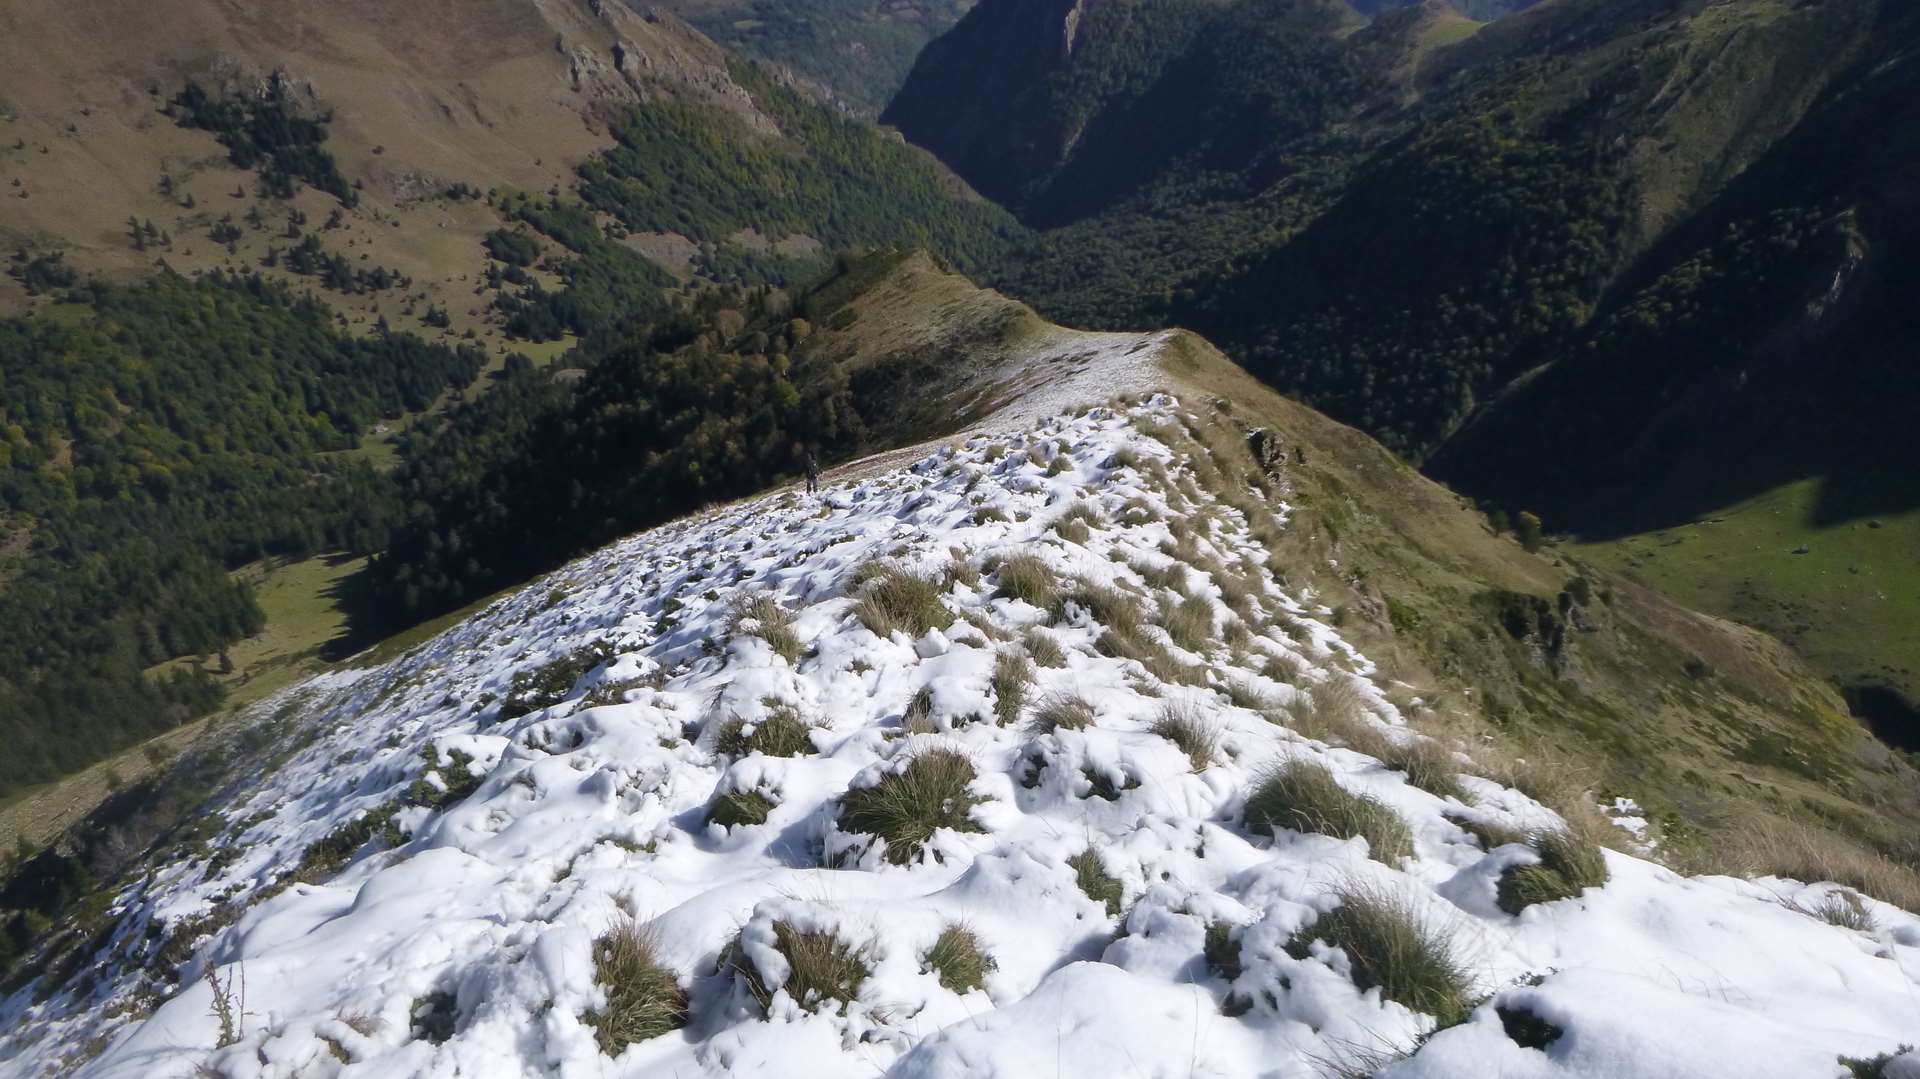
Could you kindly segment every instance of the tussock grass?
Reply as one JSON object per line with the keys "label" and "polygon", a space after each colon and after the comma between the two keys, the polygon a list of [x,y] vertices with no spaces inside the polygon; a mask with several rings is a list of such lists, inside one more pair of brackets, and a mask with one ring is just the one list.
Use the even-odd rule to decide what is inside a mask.
{"label": "tussock grass", "polygon": [[995,715],[997,723],[1004,726],[1018,721],[1034,679],[1033,662],[1017,651],[1003,650],[996,655],[991,684],[995,699]]}
{"label": "tussock grass", "polygon": [[1266,660],[1264,671],[1270,679],[1292,685],[1296,685],[1306,666],[1302,661],[1290,655],[1265,651]]}
{"label": "tussock grass", "polygon": [[1149,502],[1145,498],[1135,497],[1123,505],[1119,515],[1120,519],[1130,525],[1140,525],[1159,522],[1163,519],[1161,513]]}
{"label": "tussock grass", "polygon": [[923,686],[910,700],[902,715],[902,728],[909,732],[917,734],[932,733],[936,728],[932,718],[933,708],[933,694],[930,686]]}
{"label": "tussock grass", "polygon": [[770,757],[794,757],[814,753],[814,747],[809,736],[810,727],[801,716],[796,706],[787,701],[775,701],[768,704],[768,715],[749,728],[744,720],[732,717],[719,731],[715,741],[716,749],[729,756],[742,757],[757,752]]}
{"label": "tussock grass", "polygon": [[951,924],[944,929],[924,957],[926,969],[936,974],[941,986],[959,995],[983,987],[986,974],[996,967],[994,960],[982,947],[976,934],[965,925]]}
{"label": "tussock grass", "polygon": [[848,945],[830,931],[802,931],[786,921],[776,921],[773,926],[775,947],[787,961],[789,973],[785,981],[777,985],[767,986],[756,967],[746,959],[737,944],[730,951],[730,967],[744,979],[750,993],[764,1011],[770,1006],[774,993],[782,989],[804,1008],[812,1009],[829,1000],[850,1002],[857,997],[860,987],[871,973],[871,964],[864,950]]}
{"label": "tussock grass", "polygon": [[1464,803],[1472,802],[1472,797],[1460,783],[1454,756],[1443,744],[1433,739],[1417,736],[1404,740],[1395,740],[1377,728],[1373,728],[1374,734],[1366,746],[1354,745],[1355,749],[1375,757],[1390,769],[1404,773],[1409,783],[1440,797],[1452,797]]}
{"label": "tussock grass", "polygon": [[970,588],[977,588],[981,580],[980,571],[963,558],[956,557],[951,559],[942,571],[942,591],[950,591],[957,585],[964,585]]}
{"label": "tussock grass", "polygon": [[729,829],[745,825],[756,825],[765,823],[774,808],[774,803],[764,795],[756,791],[735,791],[719,795],[709,807],[708,820]]}
{"label": "tussock grass", "polygon": [[1036,665],[1049,668],[1060,668],[1066,666],[1066,657],[1063,649],[1050,633],[1040,627],[1029,627],[1024,636],[1023,643],[1028,654]]}
{"label": "tussock grass", "polygon": [[1688,874],[1716,873],[1746,877],[1775,876],[1813,883],[1830,881],[1920,915],[1920,871],[1892,860],[1838,834],[1797,822],[1769,816],[1740,820],[1694,843],[1674,844],[1671,866]]}
{"label": "tussock grass", "polygon": [[1105,519],[1088,503],[1076,502],[1049,525],[1050,530],[1069,542],[1084,545],[1090,541],[1092,531],[1106,527]]}
{"label": "tussock grass", "polygon": [[1123,909],[1124,892],[1121,883],[1106,872],[1095,850],[1091,847],[1068,859],[1068,865],[1075,870],[1077,886],[1090,898],[1104,904],[1110,917],[1118,917]]}
{"label": "tussock grass", "polygon": [[1351,679],[1337,674],[1330,674],[1308,686],[1304,696],[1297,696],[1287,710],[1289,726],[1303,736],[1325,742],[1352,745],[1357,742],[1366,742],[1374,733],[1370,719],[1371,713]]}
{"label": "tussock grass", "polygon": [[1057,620],[1065,617],[1066,609],[1070,603],[1086,610],[1091,618],[1110,631],[1131,637],[1138,635],[1144,623],[1142,611],[1138,602],[1134,597],[1117,588],[1102,585],[1077,577],[1065,590],[1060,592],[1051,608],[1053,617]]}
{"label": "tussock grass", "polygon": [[975,832],[982,830],[969,818],[969,811],[978,800],[967,791],[976,773],[970,758],[955,750],[932,749],[917,753],[902,770],[887,775],[875,786],[851,790],[841,797],[838,825],[847,832],[874,835],[886,841],[885,857],[894,865],[904,865],[915,858],[938,829]]}
{"label": "tussock grass", "polygon": [[1176,604],[1169,604],[1163,609],[1159,621],[1174,643],[1186,651],[1205,654],[1216,642],[1213,605],[1205,599],[1188,599]]}
{"label": "tussock grass", "polygon": [[1266,713],[1278,711],[1278,707],[1270,696],[1261,691],[1258,687],[1243,679],[1227,679],[1225,689],[1229,701],[1235,706],[1262,713]]}
{"label": "tussock grass", "polygon": [[1530,905],[1577,897],[1586,889],[1604,886],[1609,875],[1601,848],[1583,828],[1570,827],[1533,833],[1527,841],[1540,859],[1540,864],[1510,867],[1501,877],[1497,886],[1497,904],[1510,914],[1517,914]]}
{"label": "tussock grass", "polygon": [[607,1056],[617,1056],[627,1045],[662,1036],[685,1025],[689,1005],[674,976],[658,959],[658,942],[651,929],[626,916],[593,943],[594,980],[606,994],[605,1006],[582,1015],[586,1025],[593,1029],[598,1048]]}
{"label": "tussock grass", "polygon": [[1298,832],[1320,833],[1343,839],[1358,837],[1367,840],[1370,857],[1389,865],[1413,853],[1412,835],[1407,825],[1392,808],[1374,797],[1347,791],[1327,768],[1304,758],[1294,758],[1268,771],[1249,796],[1246,807],[1247,825],[1256,829],[1279,827]]}
{"label": "tussock grass", "polygon": [[854,613],[864,626],[877,636],[887,639],[897,630],[917,638],[932,629],[946,630],[956,618],[941,600],[943,589],[940,583],[892,566],[883,565],[863,576],[856,570],[856,579],[861,580],[861,596],[854,608]]}
{"label": "tussock grass", "polygon": [[992,523],[1006,523],[1009,519],[1007,515],[1000,507],[989,505],[976,508],[971,517],[972,523],[977,526]]}
{"label": "tussock grass", "polygon": [[1044,559],[1032,554],[1019,552],[1002,561],[995,572],[995,596],[1019,600],[1044,610],[1053,608],[1058,598],[1058,583],[1053,572]]}
{"label": "tussock grass", "polygon": [[1451,814],[1446,817],[1465,831],[1477,841],[1483,850],[1490,851],[1505,845],[1528,842],[1531,834],[1523,829],[1484,819],[1458,814]]}
{"label": "tussock grass", "polygon": [[1362,991],[1378,987],[1383,997],[1435,1018],[1443,1028],[1465,1020],[1474,1005],[1473,986],[1452,944],[1443,931],[1426,923],[1409,899],[1376,887],[1354,884],[1341,888],[1338,908],[1320,917],[1307,932],[1288,944],[1289,952],[1304,958],[1306,941],[1318,940],[1344,951],[1355,983]]}
{"label": "tussock grass", "polygon": [[758,592],[737,597],[732,604],[730,631],[736,634],[746,634],[759,637],[768,644],[772,651],[792,664],[797,663],[803,646],[793,629],[792,616],[768,593]]}
{"label": "tussock grass", "polygon": [[1221,592],[1222,600],[1229,608],[1244,619],[1252,619],[1257,615],[1255,601],[1261,594],[1261,587],[1258,579],[1250,574],[1243,575],[1224,571],[1214,574],[1214,579]]}
{"label": "tussock grass", "polygon": [[1203,771],[1219,754],[1220,729],[1197,708],[1189,704],[1171,703],[1164,706],[1150,727],[1150,733],[1172,742],[1186,754],[1195,772]]}
{"label": "tussock grass", "polygon": [[1035,734],[1045,734],[1061,729],[1082,729],[1091,725],[1096,715],[1093,705],[1082,696],[1067,694],[1055,694],[1042,699],[1035,707],[1028,721],[1028,729]]}
{"label": "tussock grass", "polygon": [[1812,904],[1787,903],[1790,909],[1821,920],[1835,927],[1872,934],[1877,931],[1877,923],[1857,892],[1844,887],[1829,892]]}
{"label": "tussock grass", "polygon": [[1184,664],[1174,657],[1168,649],[1157,641],[1142,634],[1125,635],[1109,630],[1096,641],[1096,648],[1101,654],[1116,658],[1138,661],[1151,676],[1163,682],[1182,685],[1201,687],[1206,686],[1205,669],[1201,666]]}
{"label": "tussock grass", "polygon": [[1156,567],[1140,561],[1133,561],[1128,563],[1130,569],[1151,587],[1184,593],[1187,585],[1188,571],[1184,565],[1178,562],[1170,562],[1162,567]]}

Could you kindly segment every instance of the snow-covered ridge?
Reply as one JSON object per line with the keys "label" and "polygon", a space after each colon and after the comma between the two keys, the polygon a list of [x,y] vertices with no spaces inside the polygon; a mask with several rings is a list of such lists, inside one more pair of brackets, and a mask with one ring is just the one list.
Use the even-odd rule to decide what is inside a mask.
{"label": "snow-covered ridge", "polygon": [[[1390,743],[1418,737],[1314,597],[1279,588],[1243,515],[1189,481],[1187,462],[1149,431],[1180,423],[1180,404],[1162,396],[1132,410],[1099,409],[934,452],[912,466],[808,495],[777,494],[633,537],[578,561],[377,672],[329,676],[289,694],[321,736],[229,808],[213,857],[158,867],[125,922],[119,955],[178,942],[180,988],[148,1015],[138,1005],[144,967],[102,970],[97,983],[39,1004],[9,1000],[0,1074],[58,1072],[100,1048],[80,1074],[121,1077],[634,1075],[1311,1076],[1373,1062],[1388,1076],[1817,1076],[1842,1074],[1838,1054],[1872,1057],[1920,1034],[1920,919],[1866,899],[1867,931],[1808,916],[1833,887],[1678,876],[1645,860],[1608,851],[1606,886],[1509,915],[1495,899],[1502,872],[1538,858],[1523,844],[1485,846],[1457,821],[1523,831],[1558,824],[1553,812],[1516,791],[1462,774],[1466,803],[1423,791],[1373,757],[1302,736],[1284,710],[1327,686],[1348,690]],[[1349,954],[1300,937],[1355,889],[1393,897],[1450,941],[1481,1001],[1466,1020],[1429,1037],[1434,1020],[1357,983]],[[1060,579],[1116,588],[1161,617],[1183,600],[1166,583],[1172,551],[1192,561],[1183,591],[1208,614],[1200,651],[1151,626],[1140,631],[1186,672],[1170,682],[1102,644],[1093,605],[1067,600],[1056,613],[996,594],[1002,558],[1036,554]],[[1387,866],[1356,840],[1247,825],[1246,800],[1264,772],[1281,760],[1315,761],[1407,822],[1413,855]],[[647,923],[689,1002],[687,1026],[606,1056],[583,1017],[605,1004],[592,942],[630,916]],[[974,767],[966,830],[937,830],[911,859],[842,824],[841,802],[933,750],[958,750]],[[881,638],[859,619],[855,570],[878,559],[941,582],[950,628]],[[867,969],[846,1002],[789,995],[775,925],[836,937]],[[1075,696],[1092,707],[1087,727],[1007,722],[995,664],[1051,641],[1062,664],[1034,666],[1024,714]],[[948,926],[967,927],[993,961],[979,989],[949,990],[926,956]],[[797,713],[813,753],[723,753],[734,736]],[[791,617],[795,658],[780,656],[739,603],[769,596]],[[1210,728],[1218,744],[1195,757],[1152,729],[1170,710]],[[764,823],[713,824],[709,806],[735,793],[771,804]],[[1120,889],[1119,917],[1080,886],[1087,851]],[[1556,1031],[1543,1048],[1522,1047],[1508,1025],[1519,1014]],[[1208,962],[1218,938],[1237,944],[1235,963]],[[1284,522],[1284,479],[1262,500]],[[1920,1072],[1912,1056],[1891,1062],[1887,1076]],[[1228,605],[1227,575],[1253,594]],[[236,997],[224,1033],[219,998]]]}

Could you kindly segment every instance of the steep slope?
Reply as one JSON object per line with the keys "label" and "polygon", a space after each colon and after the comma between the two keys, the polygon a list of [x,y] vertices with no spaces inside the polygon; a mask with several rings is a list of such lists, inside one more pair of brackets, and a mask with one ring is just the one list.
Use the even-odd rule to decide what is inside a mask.
{"label": "steep slope", "polygon": [[[189,81],[242,94],[260,94],[277,72],[298,107],[328,117],[326,144],[361,203],[327,243],[330,248],[363,247],[374,262],[415,279],[430,302],[470,327],[459,279],[483,269],[479,239],[499,222],[484,208],[447,191],[570,186],[573,168],[606,143],[605,126],[627,104],[668,95],[721,109],[772,130],[728,76],[726,54],[669,16],[639,17],[612,5],[565,2],[545,4],[308,4],[257,12],[206,0],[168,0],[164,3],[13,12],[0,39],[0,61],[8,72],[0,137],[0,166],[12,187],[0,225],[0,243],[56,246],[79,272],[145,273],[158,252],[135,250],[121,225],[129,216],[155,222],[177,240],[164,257],[181,271],[234,264],[221,243],[188,242],[188,234],[271,201],[233,193],[254,186],[248,170],[232,168],[209,134],[181,128],[157,111]],[[318,225],[338,203],[316,191],[301,190],[291,202]],[[266,249],[248,229],[242,267]],[[20,295],[8,281],[0,298],[17,305]]]}
{"label": "steep slope", "polygon": [[[0,38],[0,240],[11,254],[0,288],[0,558],[0,723],[20,749],[0,771],[0,800],[208,711],[226,691],[262,691],[268,637],[300,636],[305,628],[266,624],[248,592],[263,573],[306,582],[325,622],[359,589],[340,580],[384,548],[416,507],[451,497],[461,460],[422,459],[443,415],[495,388],[548,403],[607,355],[705,317],[734,294],[700,307],[720,280],[741,291],[814,278],[840,249],[920,242],[976,261],[1018,227],[919,151],[815,98],[785,73],[741,61],[668,14],[574,0],[546,3],[284,5],[265,12],[197,0],[6,14]],[[533,376],[563,357],[568,376]],[[350,637],[396,626],[356,623]]]}
{"label": "steep slope", "polygon": [[[1138,408],[1058,418],[1017,435],[979,438],[814,498],[779,494],[632,539],[572,566],[381,671],[320,681],[289,698],[316,737],[255,789],[237,791],[210,857],[161,864],[98,960],[92,989],[16,999],[7,1051],[18,1068],[82,1063],[88,1075],[294,1074],[518,1074],[531,1066],[695,1073],[841,1074],[852,1051],[868,1066],[901,1075],[1026,1074],[1036,1052],[1230,1075],[1265,1074],[1275,1061],[1412,1062],[1389,1074],[1481,1074],[1490,1059],[1561,1075],[1837,1069],[1838,1056],[1885,1053],[1914,1019],[1905,967],[1920,961],[1920,918],[1831,887],[1683,878],[1625,853],[1607,852],[1571,896],[1516,908],[1509,889],[1542,854],[1514,838],[1567,825],[1521,792],[1452,771],[1452,755],[1406,773],[1423,740],[1321,603],[1278,587],[1241,513],[1206,489],[1205,451],[1176,432],[1200,419],[1160,396]],[[637,1036],[613,1021],[638,983],[620,980],[606,943],[637,923],[642,954],[675,984],[662,1037]],[[1282,764],[1368,809],[1360,826],[1274,813],[1273,768]],[[1407,922],[1444,965],[1416,982],[1367,952],[1366,913]],[[117,1029],[97,1017],[156,990],[168,1000]],[[1823,925],[1819,905],[1857,905],[1872,931]],[[1289,528],[1284,467],[1270,509]],[[1708,979],[1712,995],[1672,988]]]}
{"label": "steep slope", "polygon": [[[1855,754],[1870,745],[1831,693],[1772,641],[1490,533],[1476,513],[1357,433],[1269,393],[1192,335],[1083,335],[1047,326],[1020,306],[910,259],[844,289],[838,354],[852,369],[947,347],[946,402],[980,433],[848,466],[817,496],[781,490],[631,537],[520,589],[402,657],[298,686],[233,728],[231,757],[183,762],[204,793],[174,806],[170,832],[131,797],[118,824],[72,838],[73,861],[126,867],[106,891],[76,886],[14,968],[3,1059],[19,1070],[111,1075],[599,1071],[843,1073],[849,1056],[902,1075],[1019,1074],[1062,1051],[1237,1075],[1338,1066],[1405,1075],[1480,1075],[1490,1059],[1547,1076],[1840,1070],[1836,1059],[1890,1053],[1911,1023],[1920,920],[1867,894],[1920,906],[1913,871],[1804,822],[1825,822],[1895,852],[1919,816],[1912,768]],[[1369,959],[1364,913],[1385,910],[1389,929],[1408,916],[1461,967],[1422,977]],[[1336,787],[1290,802],[1267,783],[1282,761],[1324,765]],[[1683,877],[1642,859],[1651,849],[1673,866],[1830,881]],[[24,879],[73,880],[52,851],[23,867]],[[1085,408],[1127,387],[1181,394]]]}
{"label": "steep slope", "polygon": [[971,5],[972,0],[909,0],[900,3],[877,0],[671,0],[663,6],[679,14],[718,43],[741,54],[781,64],[827,88],[839,101],[867,116],[877,115],[901,84],[921,48],[953,26]]}
{"label": "steep slope", "polygon": [[[1003,192],[1045,232],[990,276],[1049,315],[1089,326],[1191,325],[1265,380],[1370,433],[1467,493],[1602,544],[1635,535],[1634,550],[1588,548],[1613,565],[1645,570],[1664,529],[1693,528],[1690,551],[1644,577],[1706,608],[1785,635],[1842,683],[1916,695],[1910,582],[1915,446],[1897,415],[1913,398],[1910,325],[1897,302],[1911,274],[1912,126],[1901,122],[1920,36],[1910,4],[1556,1],[1480,26],[1433,4],[1384,13],[1353,33],[1303,18],[1310,5],[1195,5],[1188,35],[1142,35],[1133,4],[1088,8],[1011,0],[981,7],[927,55],[890,114],[976,181],[1012,176]],[[1238,102],[1229,85],[1181,79],[1181,58],[1259,36],[1224,33],[1229,10],[1263,14],[1286,55],[1334,58],[1343,66],[1266,64],[1234,84],[1276,101],[1326,94],[1332,103],[1293,130],[1236,123],[1255,157],[1214,169],[1214,151],[1157,155],[1161,131],[1218,139],[1210,120]],[[996,34],[1063,33],[1071,21],[1074,49],[1005,67],[1006,84],[948,121],[937,105],[986,60]],[[1124,190],[1077,183],[1059,189],[1078,211],[1055,215],[1047,185],[1083,154]],[[1180,123],[1142,118],[1158,94],[1179,103]],[[1815,565],[1784,565],[1801,547],[1827,552]],[[1136,154],[1119,168],[1101,157],[1100,144]],[[1755,528],[1710,529],[1715,517],[1754,519]],[[1911,720],[1897,721],[1891,742],[1912,745]]]}

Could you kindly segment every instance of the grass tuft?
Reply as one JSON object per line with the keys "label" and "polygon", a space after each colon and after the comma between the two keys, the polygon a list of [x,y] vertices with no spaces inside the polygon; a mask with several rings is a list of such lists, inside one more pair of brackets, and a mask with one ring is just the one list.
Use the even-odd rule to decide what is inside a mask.
{"label": "grass tuft", "polygon": [[1121,883],[1106,872],[1095,850],[1091,847],[1068,859],[1068,865],[1075,870],[1077,886],[1090,898],[1104,904],[1110,917],[1118,917],[1123,909],[1124,892]]}
{"label": "grass tuft", "polygon": [[1171,741],[1187,755],[1195,772],[1203,771],[1216,758],[1219,747],[1220,733],[1218,727],[1191,705],[1167,704],[1148,730],[1153,734]]}
{"label": "grass tuft", "polygon": [[764,1012],[769,1006],[776,991],[783,989],[803,1008],[812,1009],[828,1000],[850,1002],[856,998],[860,987],[871,973],[869,958],[863,950],[848,945],[830,931],[802,931],[786,921],[776,921],[773,926],[775,947],[787,961],[789,972],[785,981],[775,986],[767,985],[754,965],[746,960],[737,944],[731,949],[730,966],[744,978],[750,993]]}
{"label": "grass tuft", "polygon": [[1061,729],[1083,729],[1092,723],[1095,717],[1095,709],[1091,703],[1079,695],[1061,694],[1047,696],[1037,704],[1028,721],[1028,730],[1036,734],[1046,734]]}
{"label": "grass tuft", "polygon": [[753,725],[750,732],[746,721],[737,718],[731,719],[721,728],[715,743],[720,753],[735,757],[743,757],[755,752],[771,757],[795,757],[815,752],[809,733],[810,728],[792,703],[783,701],[769,702],[767,716]]}
{"label": "grass tuft", "polygon": [[1083,545],[1090,541],[1092,530],[1104,528],[1106,523],[1098,511],[1086,502],[1076,502],[1050,524],[1050,529],[1067,541]]}
{"label": "grass tuft", "polygon": [[1304,957],[1306,941],[1318,940],[1345,952],[1354,982],[1362,991],[1378,987],[1383,997],[1435,1018],[1442,1028],[1459,1023],[1471,1012],[1474,1002],[1471,982],[1450,941],[1437,928],[1427,925],[1408,899],[1373,887],[1350,885],[1339,891],[1340,906],[1319,918],[1306,933],[1288,944],[1289,953]]}
{"label": "grass tuft", "polygon": [[1066,657],[1063,649],[1050,633],[1039,627],[1029,627],[1023,641],[1025,649],[1035,664],[1049,668],[1060,668],[1066,666]]}
{"label": "grass tuft", "polygon": [[995,962],[982,948],[977,936],[971,929],[962,925],[947,925],[924,957],[926,969],[936,974],[941,985],[950,991],[959,994],[982,988],[987,974],[995,968]]}
{"label": "grass tuft", "polygon": [[774,808],[774,803],[764,795],[756,791],[735,791],[719,795],[709,807],[708,816],[709,821],[730,829],[744,825],[756,825],[765,823]]}
{"label": "grass tuft", "polygon": [[582,1020],[592,1029],[601,1052],[616,1057],[628,1045],[658,1037],[685,1026],[689,1005],[672,971],[659,962],[657,940],[651,930],[627,916],[593,943],[594,980],[606,994],[606,1006],[586,1013]]}
{"label": "grass tuft", "polygon": [[967,791],[976,774],[973,764],[963,753],[948,749],[929,749],[914,756],[903,769],[885,776],[874,786],[852,790],[842,796],[838,824],[846,832],[874,835],[886,841],[885,856],[890,863],[903,866],[915,858],[938,829],[977,832],[982,829],[970,819],[969,811],[979,801]]}
{"label": "grass tuft", "polygon": [[991,684],[995,699],[995,714],[997,723],[1003,726],[1017,722],[1023,709],[1034,678],[1033,662],[1017,651],[1003,650],[996,655]]}
{"label": "grass tuft", "polygon": [[1260,829],[1280,827],[1299,832],[1320,833],[1344,839],[1358,837],[1367,840],[1370,857],[1389,865],[1414,853],[1410,828],[1391,807],[1375,798],[1347,791],[1327,768],[1304,758],[1294,758],[1266,773],[1247,800],[1246,817],[1249,827]]}
{"label": "grass tuft", "polygon": [[1497,904],[1510,914],[1518,914],[1528,906],[1579,896],[1585,889],[1602,887],[1610,879],[1603,852],[1593,839],[1569,827],[1533,833],[1527,841],[1541,860],[1538,864],[1510,867],[1500,878],[1497,888]]}
{"label": "grass tuft", "polygon": [[940,582],[921,577],[893,566],[881,565],[869,570],[857,571],[855,578],[861,582],[862,595],[854,607],[854,613],[864,626],[879,637],[888,638],[897,630],[917,638],[932,629],[946,630],[956,618],[941,600],[943,589]]}
{"label": "grass tuft", "polygon": [[1029,553],[1021,553],[1010,556],[1001,562],[996,572],[996,596],[1020,600],[1041,609],[1049,609],[1056,603],[1058,587],[1054,573],[1044,559]]}
{"label": "grass tuft", "polygon": [[1159,621],[1175,644],[1190,652],[1205,653],[1216,641],[1213,607],[1209,600],[1195,598],[1168,605],[1163,609]]}
{"label": "grass tuft", "polygon": [[793,628],[791,614],[782,607],[772,595],[761,592],[736,597],[732,607],[731,632],[758,636],[767,643],[773,652],[793,664],[798,662],[803,647]]}

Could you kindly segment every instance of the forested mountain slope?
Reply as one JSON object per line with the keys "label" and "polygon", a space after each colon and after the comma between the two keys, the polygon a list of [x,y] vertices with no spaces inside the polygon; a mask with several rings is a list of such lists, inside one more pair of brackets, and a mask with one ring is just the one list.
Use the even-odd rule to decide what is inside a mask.
{"label": "forested mountain slope", "polygon": [[[1717,579],[1709,606],[1811,642],[1828,622],[1860,625],[1812,654],[1849,683],[1867,675],[1920,695],[1920,677],[1898,656],[1919,621],[1902,547],[1916,499],[1917,449],[1893,415],[1914,402],[1911,327],[1893,299],[1906,289],[1915,150],[1903,112],[1919,37],[1911,5],[1862,0],[1790,5],[1767,0],[1561,0],[1476,26],[1438,2],[1386,12],[1357,29],[1336,6],[1297,0],[1152,5],[986,2],[926,53],[887,117],[1045,230],[993,273],[994,282],[1079,325],[1194,325],[1263,379],[1361,427],[1491,505],[1543,514],[1550,527],[1605,539],[1684,524],[1801,482],[1820,486],[1810,513],[1768,533],[1740,532],[1784,557],[1834,527],[1875,525],[1882,533],[1810,574],[1701,558],[1684,570]],[[1823,598],[1819,575],[1872,576],[1844,610]],[[989,69],[988,93],[945,116],[958,85]],[[1878,643],[1867,624],[1894,629]]]}
{"label": "forested mountain slope", "polygon": [[[418,533],[420,517],[464,468],[470,443],[432,437],[443,413],[503,385],[490,419],[525,418],[572,391],[549,367],[580,371],[747,303],[745,296],[817,276],[835,251],[892,244],[931,244],[967,265],[990,258],[1019,228],[922,153],[816,99],[782,72],[741,61],[669,15],[598,4],[318,5],[245,12],[192,0],[86,15],[55,9],[12,12],[0,41],[0,238],[10,255],[0,287],[6,343],[0,354],[0,606],[10,643],[0,664],[0,721],[21,750],[0,771],[0,799],[187,719],[259,674],[227,649],[264,629],[248,581],[321,553],[343,567]],[[358,588],[320,574],[311,606],[332,609]],[[751,467],[754,484],[800,460],[787,446]],[[89,33],[88,18],[123,16],[112,34]],[[363,617],[357,638],[400,623]],[[623,402],[663,385],[625,385]],[[708,400],[715,416],[751,406]]]}
{"label": "forested mountain slope", "polygon": [[876,115],[899,87],[922,47],[958,22],[973,0],[668,0],[664,4],[632,0],[635,8],[664,7],[679,14],[718,43],[741,55],[777,63],[828,89],[841,104],[866,116]]}

